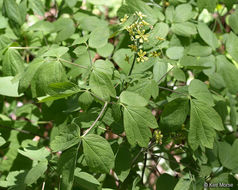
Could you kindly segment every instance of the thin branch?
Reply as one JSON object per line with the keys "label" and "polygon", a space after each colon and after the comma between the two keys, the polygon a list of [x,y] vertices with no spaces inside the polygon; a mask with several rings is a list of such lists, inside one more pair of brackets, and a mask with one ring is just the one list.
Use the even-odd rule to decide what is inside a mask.
{"label": "thin branch", "polygon": [[143,147],[140,151],[139,153],[138,151],[138,153],[134,158],[131,163],[131,166],[133,166],[133,165],[140,155],[144,150]]}
{"label": "thin branch", "polygon": [[164,87],[159,86],[160,89],[162,89],[175,93],[181,94],[185,96],[188,96],[188,94],[177,91]]}
{"label": "thin branch", "polygon": [[11,49],[40,49],[42,47],[8,47]]}
{"label": "thin branch", "polygon": [[[135,53],[134,56],[131,68],[130,69],[128,76],[130,76],[131,75],[136,61],[137,53]],[[124,88],[125,78],[122,82],[122,90],[124,90]],[[128,62],[129,64],[129,61]]]}
{"label": "thin branch", "polygon": [[92,58],[91,55],[88,44],[86,42],[85,44],[87,48],[87,51],[89,56],[90,62],[91,68],[93,64],[92,62]]}
{"label": "thin branch", "polygon": [[164,77],[166,77],[168,73],[174,69],[174,66],[169,70],[159,79],[158,84],[162,81]]}
{"label": "thin branch", "polygon": [[42,185],[42,190],[46,189],[45,188],[45,180]]}
{"label": "thin branch", "polygon": [[177,162],[176,160],[172,160],[163,156],[160,155],[160,156],[153,154],[151,155],[154,157],[161,158],[170,162],[171,162],[175,163],[179,165],[183,165],[191,169],[191,170],[198,171],[198,170],[190,165],[185,163]]}
{"label": "thin branch", "polygon": [[103,114],[108,104],[108,102],[105,102],[105,103],[100,113],[96,119],[90,127],[91,128],[88,128],[85,132],[82,137],[83,137],[89,133],[96,124]]}
{"label": "thin branch", "polygon": [[11,127],[0,126],[0,127],[5,128],[6,128],[17,131],[21,133],[28,134],[34,136],[38,136],[45,139],[49,139],[49,137],[45,137],[41,135],[33,133],[32,132],[20,129]]}
{"label": "thin branch", "polygon": [[[96,98],[101,101],[106,102],[106,101],[100,97],[89,91],[88,91],[90,94]],[[109,104],[114,104],[114,102],[107,102]]]}
{"label": "thin branch", "polygon": [[145,152],[144,159],[144,163],[142,173],[142,184],[144,184],[143,181],[143,179],[145,171],[147,159],[147,152]]}
{"label": "thin branch", "polygon": [[136,60],[137,54],[135,52],[133,62],[129,72],[128,76],[130,76],[133,70]]}
{"label": "thin branch", "polygon": [[74,63],[61,58],[59,58],[59,60],[67,63],[81,68],[87,69],[89,68],[81,65],[79,65]]}

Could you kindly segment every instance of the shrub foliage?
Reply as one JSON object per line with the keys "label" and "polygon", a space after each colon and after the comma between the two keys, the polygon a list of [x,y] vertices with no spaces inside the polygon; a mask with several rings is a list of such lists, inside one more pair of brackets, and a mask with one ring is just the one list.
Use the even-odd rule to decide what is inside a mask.
{"label": "shrub foliage", "polygon": [[237,190],[238,156],[237,124],[238,76],[238,9],[237,0],[69,0],[0,0],[0,125],[0,188],[13,190],[42,189],[68,190],[75,189],[91,190],[130,189],[184,190],[203,189],[206,184],[212,184]]}

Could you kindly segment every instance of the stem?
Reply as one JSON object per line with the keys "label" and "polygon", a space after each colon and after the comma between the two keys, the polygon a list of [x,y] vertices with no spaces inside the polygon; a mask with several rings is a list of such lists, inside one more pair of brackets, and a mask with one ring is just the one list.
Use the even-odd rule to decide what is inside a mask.
{"label": "stem", "polygon": [[100,113],[96,119],[90,127],[91,128],[88,128],[82,136],[83,137],[89,133],[96,124],[99,119],[100,119],[104,112],[108,104],[108,102],[105,102],[105,103]]}
{"label": "stem", "polygon": [[[9,129],[17,131],[21,133],[28,134],[34,136],[38,136],[45,139],[49,139],[49,137],[45,137],[41,135],[33,133],[32,132],[20,129],[11,127],[8,127]],[[5,128],[4,126],[0,126],[0,127]]]}
{"label": "stem", "polygon": [[[99,100],[103,102],[106,102],[106,101],[93,93],[89,91],[88,91],[90,94]],[[107,102],[109,104],[114,104],[114,102]]]}
{"label": "stem", "polygon": [[67,63],[81,68],[87,69],[89,68],[81,65],[79,65],[74,63],[61,58],[59,58],[59,60]]}
{"label": "stem", "polygon": [[143,178],[145,171],[147,159],[147,152],[145,152],[144,161],[144,163],[142,173],[142,184],[145,184],[143,182]]}
{"label": "stem", "polygon": [[174,69],[174,66],[169,70],[159,79],[158,84],[162,81],[164,77],[166,77],[168,73]]}
{"label": "stem", "polygon": [[[130,76],[134,67],[137,55],[135,52],[132,65],[129,72],[128,76]],[[122,90],[124,90],[124,84],[125,80],[123,80],[122,85]]]}
{"label": "stem", "polygon": [[144,150],[143,148],[142,148],[139,153],[135,156],[131,163],[132,163],[131,166],[131,168],[139,156]]}
{"label": "stem", "polygon": [[92,58],[91,55],[88,44],[86,42],[85,44],[87,48],[87,51],[89,56],[90,62],[91,68],[93,64],[92,62]]}
{"label": "stem", "polygon": [[42,190],[46,189],[45,188],[45,180],[42,185]]}
{"label": "stem", "polygon": [[129,72],[128,76],[130,76],[134,67],[137,55],[135,52],[133,62]]}
{"label": "stem", "polygon": [[8,47],[11,49],[40,49],[42,47]]}
{"label": "stem", "polygon": [[181,94],[185,96],[187,96],[189,95],[178,91],[175,91],[171,89],[165,87],[157,86],[161,89],[162,89],[175,93]]}

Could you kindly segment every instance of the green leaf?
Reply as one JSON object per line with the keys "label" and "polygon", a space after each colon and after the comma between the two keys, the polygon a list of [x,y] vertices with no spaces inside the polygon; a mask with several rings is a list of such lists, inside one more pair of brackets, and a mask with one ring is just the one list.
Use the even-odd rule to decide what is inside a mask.
{"label": "green leaf", "polygon": [[90,35],[89,40],[89,46],[93,48],[101,48],[105,46],[107,44],[109,36],[110,36],[108,27],[104,27],[100,26],[96,28],[95,28]]}
{"label": "green leaf", "polygon": [[226,49],[227,51],[237,63],[238,61],[238,37],[232,32],[231,31],[227,38],[226,43]]}
{"label": "green leaf", "polygon": [[98,172],[105,173],[109,173],[110,169],[112,169],[114,166],[114,161],[115,159],[114,154],[109,143],[102,137],[94,134],[89,134],[82,138],[83,144],[83,150],[88,167],[92,169],[93,171]]}
{"label": "green leaf", "polygon": [[112,76],[114,68],[114,65],[108,60],[105,61],[100,59],[101,60],[97,60],[93,65],[94,70],[96,70],[103,73],[107,74],[108,76]]}
{"label": "green leaf", "polygon": [[[4,145],[6,143],[5,139],[1,136],[0,137],[0,146]],[[0,133],[0,135],[1,135],[1,134]]]}
{"label": "green leaf", "polygon": [[27,67],[25,71],[22,75],[22,77],[19,82],[19,86],[18,91],[20,93],[22,93],[29,87],[34,76],[37,71],[43,64],[44,63],[43,60],[39,59],[34,60],[28,67]]}
{"label": "green leaf", "polygon": [[5,180],[3,180],[1,179],[0,183],[0,187],[10,187],[16,185],[19,189],[20,190],[25,190],[25,186],[24,188],[21,188],[23,183],[24,183],[25,173],[25,171],[21,170],[19,171],[10,171],[7,176]]}
{"label": "green leaf", "polygon": [[233,31],[237,34],[238,34],[238,10],[235,11],[235,12],[230,15],[229,20],[229,24]]}
{"label": "green leaf", "polygon": [[[217,186],[220,187],[215,189],[218,189],[223,190],[232,189],[232,187],[237,187],[237,183],[236,185],[232,183],[231,183],[229,179],[230,179],[230,173],[222,173],[216,176],[211,180],[210,184],[221,184],[221,186]],[[222,187],[222,183],[223,185],[224,183],[224,187]],[[230,185],[228,186],[226,188],[226,185]]]}
{"label": "green leaf", "polygon": [[54,24],[50,22],[42,20],[41,20],[37,22],[28,28],[29,31],[40,31],[44,33],[42,34],[47,34],[52,32],[53,30],[54,32]]}
{"label": "green leaf", "polygon": [[197,5],[200,10],[206,9],[210,12],[213,13],[215,8],[216,8],[217,0],[208,1],[206,0],[197,0]]}
{"label": "green leaf", "polygon": [[87,47],[85,45],[81,45],[79,46],[76,48],[75,48],[73,52],[78,56],[79,56],[86,53],[87,51]]}
{"label": "green leaf", "polygon": [[209,56],[212,52],[212,48],[208,46],[203,46],[198,43],[192,43],[188,48],[187,54],[190,55],[199,57],[202,56]]}
{"label": "green leaf", "polygon": [[[0,29],[4,29],[4,28],[8,27],[8,20],[4,17],[0,15]],[[0,45],[0,47],[1,47],[1,46]]]}
{"label": "green leaf", "polygon": [[237,161],[238,157],[238,140],[235,140],[232,145],[232,146],[229,144],[225,142],[219,142],[218,146],[219,150],[219,158],[223,166],[229,169],[237,171],[238,169],[238,165]]}
{"label": "green leaf", "polygon": [[116,94],[115,88],[114,87],[112,83],[110,75],[106,74],[98,69],[94,69],[91,74],[90,76],[89,85],[93,93],[94,93],[101,98],[105,100],[109,100],[111,95],[113,98]]}
{"label": "green leaf", "polygon": [[31,88],[33,96],[33,97],[45,95],[48,91],[48,87],[51,83],[55,83],[62,82],[66,81],[66,77],[64,69],[60,62],[56,61],[49,61],[45,62],[45,61],[41,59],[37,59],[29,65],[23,74],[21,79],[20,80],[18,92],[24,92],[31,83]]}
{"label": "green leaf", "polygon": [[126,0],[126,4],[128,5],[131,12],[134,12],[139,11],[143,13],[143,14],[147,16],[143,19],[145,20],[151,24],[155,24],[158,19],[156,15],[157,15],[155,10],[154,10],[144,2],[140,0]]}
{"label": "green leaf", "polygon": [[173,46],[166,50],[166,54],[169,58],[173,60],[177,60],[183,57],[184,48],[182,47],[177,46]]}
{"label": "green leaf", "polygon": [[18,83],[20,82],[13,81],[14,79],[14,77],[10,76],[6,77],[0,77],[0,95],[14,97],[19,97],[23,95],[21,94],[19,94],[18,91]]}
{"label": "green leaf", "polygon": [[93,102],[94,99],[90,93],[90,92],[87,91],[83,93],[79,96],[78,100],[80,105],[83,109],[88,109]]}
{"label": "green leaf", "polygon": [[60,42],[65,40],[71,37],[71,35],[73,35],[75,31],[75,26],[73,20],[69,18],[60,18],[53,23],[53,24],[55,28],[55,32],[57,32],[58,33],[55,39],[56,42]]}
{"label": "green leaf", "polygon": [[210,46],[214,49],[212,50],[214,50],[219,47],[219,43],[216,36],[210,29],[207,25],[203,23],[199,23],[198,26],[197,26],[200,37]]}
{"label": "green leaf", "polygon": [[24,156],[28,157],[29,159],[34,160],[41,161],[46,159],[46,156],[47,158],[50,154],[50,151],[48,150],[44,147],[40,148],[40,149],[36,147],[30,147],[32,146],[24,148],[24,151],[23,151],[19,149],[18,148],[18,152]]}
{"label": "green leaf", "polygon": [[234,6],[234,5],[236,2],[236,0],[221,0],[221,2],[223,2],[229,10],[230,9]]}
{"label": "green leaf", "polygon": [[97,190],[99,185],[100,185],[99,181],[92,175],[88,173],[84,172],[81,172],[79,168],[76,168],[74,173],[75,177],[75,181],[81,188],[89,190]]}
{"label": "green leaf", "polygon": [[175,190],[189,190],[192,183],[192,180],[187,176],[189,175],[186,175],[181,178],[180,179],[176,185],[174,189]]}
{"label": "green leaf", "polygon": [[[104,27],[108,27],[108,23],[106,21],[95,16],[90,16],[87,14],[81,12],[77,12],[74,16],[74,17],[78,22],[79,23],[81,28],[84,30],[90,31],[94,31],[98,26]],[[88,35],[85,35],[82,37],[86,36]]]}
{"label": "green leaf", "polygon": [[120,102],[124,104],[126,104],[130,106],[146,106],[148,103],[148,101],[136,93],[128,91],[123,91],[120,96]]}
{"label": "green leaf", "polygon": [[53,152],[62,151],[63,151],[71,147],[80,142],[80,130],[78,126],[72,124],[68,126],[66,126],[62,129],[64,130],[61,130],[59,135],[55,136],[53,140],[50,142],[50,146]]}
{"label": "green leaf", "polygon": [[151,111],[144,107],[132,106],[124,106],[123,115],[124,126],[128,142],[132,145],[135,145],[137,142],[139,146],[143,147],[147,147],[150,139],[152,137],[151,132],[149,128],[153,128],[154,129],[159,127],[155,118],[152,114]]}
{"label": "green leaf", "polygon": [[176,68],[173,69],[172,72],[175,79],[179,81],[186,82],[186,78],[185,74],[182,69],[180,69],[176,67]]}
{"label": "green leaf", "polygon": [[151,96],[153,96],[153,98],[157,96],[159,92],[159,89],[157,84],[155,80],[151,79],[141,79],[140,81],[132,86],[129,86],[127,90],[128,91],[130,91],[138,94],[143,97],[148,101],[150,100]]}
{"label": "green leaf", "polygon": [[188,22],[183,22],[185,23],[178,23],[172,24],[171,30],[176,34],[180,36],[190,37],[192,35],[198,34],[197,33],[196,25],[192,23]]}
{"label": "green leaf", "polygon": [[66,1],[65,4],[66,2],[68,6],[72,8],[75,6],[78,1],[79,0],[72,0],[70,1]]}
{"label": "green leaf", "polygon": [[175,186],[177,182],[177,179],[175,177],[165,173],[165,174],[160,175],[157,180],[156,185],[156,190],[165,190],[163,189],[170,190],[174,190]]}
{"label": "green leaf", "polygon": [[160,62],[156,62],[154,65],[153,70],[153,77],[156,82],[159,82],[158,85],[162,82],[164,82],[166,78],[167,77],[163,77],[167,72],[168,68],[168,64],[164,62],[158,61]]}
{"label": "green leaf", "polygon": [[41,56],[50,56],[59,58],[64,55],[64,54],[68,52],[69,48],[65,47],[54,47],[54,46],[48,50],[46,50],[48,51]]}
{"label": "green leaf", "polygon": [[39,102],[43,102],[52,101],[68,97],[80,92],[81,92],[81,90],[78,86],[73,83],[67,82],[63,82],[59,83],[52,83],[48,86],[47,91],[47,92],[49,95],[41,97],[38,97]]}
{"label": "green leaf", "polygon": [[192,19],[193,14],[192,13],[192,6],[189,4],[181,4],[177,6],[175,10],[174,15],[173,21],[176,22],[183,22],[188,21],[191,17]]}
{"label": "green leaf", "polygon": [[181,126],[185,121],[187,117],[189,110],[189,103],[188,99],[185,99],[179,98],[172,101],[167,104],[162,112],[160,120],[160,124],[169,128],[177,127],[177,126],[181,127]]}
{"label": "green leaf", "polygon": [[44,8],[45,10],[43,2],[40,0],[30,0],[29,3],[29,7],[33,10],[34,14],[41,15],[39,16],[44,16],[45,11]]}
{"label": "green leaf", "polygon": [[185,57],[184,55],[180,61],[180,63],[183,67],[184,66],[188,68],[197,69],[210,69],[211,65],[214,65],[215,67],[215,57],[212,55],[208,57],[197,57],[189,56],[185,55]]}
{"label": "green leaf", "polygon": [[216,111],[211,107],[204,103],[195,100],[191,100],[190,124],[190,125],[188,137],[188,141],[192,149],[195,150],[200,146],[206,147],[212,149],[213,145],[214,139],[216,135],[215,129],[219,131],[223,130],[224,129],[221,118],[220,117]]}
{"label": "green leaf", "polygon": [[122,182],[126,179],[130,172],[131,168],[131,162],[132,160],[129,148],[129,145],[126,143],[122,143],[124,144],[120,144],[119,151],[117,153],[115,163],[115,171],[120,181]]}
{"label": "green leaf", "polygon": [[214,103],[213,98],[211,94],[208,89],[207,85],[201,81],[197,79],[193,79],[190,84],[188,88],[189,92],[190,95],[194,97],[201,102],[202,102],[211,106],[214,106]]}
{"label": "green leaf", "polygon": [[112,54],[114,47],[111,43],[107,43],[106,45],[100,48],[97,48],[97,51],[99,54],[100,55],[103,57],[108,57]]}
{"label": "green leaf", "polygon": [[[129,49],[124,49],[122,48],[118,50],[114,53],[113,58],[117,65],[119,66],[123,73],[128,74],[131,67],[131,64],[128,64],[133,62],[133,52]],[[125,59],[128,58],[129,62]]]}
{"label": "green leaf", "polygon": [[18,5],[15,0],[4,0],[3,3],[3,7],[6,12],[8,18],[18,24],[21,25],[23,24],[24,20],[22,20],[21,13]]}
{"label": "green leaf", "polygon": [[40,162],[32,168],[30,169],[25,178],[24,183],[28,185],[30,185],[34,183],[44,174],[47,169],[48,161],[44,160],[46,161],[42,161]]}
{"label": "green leaf", "polygon": [[228,94],[230,109],[230,121],[233,128],[233,130],[237,130],[237,120],[236,101],[234,97],[233,97],[229,94]]}
{"label": "green leaf", "polygon": [[93,4],[96,5],[108,5],[109,4],[110,6],[110,2],[107,1],[109,0],[88,0],[88,2]]}
{"label": "green leaf", "polygon": [[237,79],[238,73],[238,69],[231,63],[227,60],[225,56],[221,55],[220,55],[216,57],[217,63],[216,61],[217,68],[217,72],[223,77],[225,84],[228,89],[230,93],[235,94],[238,92],[238,77]]}
{"label": "green leaf", "polygon": [[225,88],[226,86],[225,82],[221,74],[217,73],[212,73],[214,74],[209,75],[209,80],[210,84],[213,88],[220,89]]}
{"label": "green leaf", "polygon": [[146,48],[144,49],[154,48],[159,42],[158,37],[162,39],[165,39],[167,35],[169,32],[169,27],[167,23],[160,22],[160,23],[155,24],[155,25],[152,30],[147,34],[149,34],[148,41],[143,44],[143,46]]}
{"label": "green leaf", "polygon": [[79,145],[77,145],[75,146],[70,148],[63,152],[58,163],[58,169],[62,176],[61,182],[60,185],[61,189],[67,190],[71,190],[74,182],[74,173],[76,166],[77,157],[78,153]]}
{"label": "green leaf", "polygon": [[2,70],[5,76],[14,76],[18,74],[23,72],[24,68],[24,63],[21,56],[17,50],[10,48],[9,48],[5,54],[3,60],[3,65]]}

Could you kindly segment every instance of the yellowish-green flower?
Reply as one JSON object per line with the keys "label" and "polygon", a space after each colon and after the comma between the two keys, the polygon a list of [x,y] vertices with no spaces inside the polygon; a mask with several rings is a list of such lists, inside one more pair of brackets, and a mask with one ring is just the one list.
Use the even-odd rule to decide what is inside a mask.
{"label": "yellowish-green flower", "polygon": [[123,18],[120,19],[121,23],[122,24],[126,22],[129,17],[126,13]]}
{"label": "yellowish-green flower", "polygon": [[142,18],[146,16],[141,13],[143,12],[136,12],[136,14],[140,19],[144,19]]}
{"label": "yellowish-green flower", "polygon": [[159,57],[161,53],[156,51],[152,52],[150,54],[151,57]]}
{"label": "yellowish-green flower", "polygon": [[140,27],[147,26],[151,25],[147,22],[143,20],[140,22],[139,23]]}
{"label": "yellowish-green flower", "polygon": [[127,55],[126,54],[125,61],[129,63],[129,56]]}
{"label": "yellowish-green flower", "polygon": [[164,38],[158,37],[156,38],[161,41],[166,40]]}
{"label": "yellowish-green flower", "polygon": [[135,33],[134,33],[132,25],[131,26],[127,26],[126,29],[128,31],[130,36],[134,36]]}
{"label": "yellowish-green flower", "polygon": [[140,57],[137,58],[137,62],[143,62],[148,60],[148,56],[147,58],[146,55],[147,53],[140,49],[140,51],[136,54]]}
{"label": "yellowish-green flower", "polygon": [[130,47],[132,51],[136,51],[135,52],[137,51],[137,46],[133,44],[127,46]]}
{"label": "yellowish-green flower", "polygon": [[160,130],[156,130],[154,131],[155,135],[156,143],[159,144],[157,143],[162,144],[162,141],[163,135],[162,135]]}
{"label": "yellowish-green flower", "polygon": [[150,35],[146,34],[145,35],[145,30],[140,31],[139,29],[137,32],[137,33],[136,37],[135,35],[136,39],[139,39],[139,42],[142,43],[145,41],[148,41],[148,36]]}

